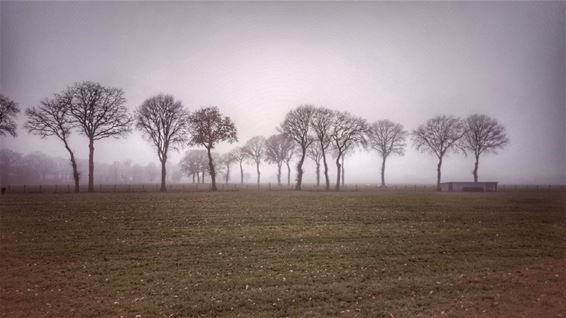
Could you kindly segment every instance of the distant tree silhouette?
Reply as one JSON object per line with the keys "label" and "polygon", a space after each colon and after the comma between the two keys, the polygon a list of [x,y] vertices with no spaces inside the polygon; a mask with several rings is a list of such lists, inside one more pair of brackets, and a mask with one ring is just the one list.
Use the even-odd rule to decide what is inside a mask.
{"label": "distant tree silhouette", "polygon": [[74,184],[74,191],[78,193],[80,190],[79,183],[80,175],[78,171],[77,164],[74,153],[69,144],[69,139],[73,125],[72,119],[70,115],[71,100],[71,96],[67,94],[57,94],[52,98],[47,98],[41,101],[40,106],[28,108],[26,112],[27,121],[24,126],[29,132],[42,138],[50,136],[54,136],[62,141],[69,155],[73,174]]}
{"label": "distant tree silhouette", "polygon": [[307,153],[307,157],[308,157],[314,161],[316,169],[316,179],[317,187],[321,186],[320,185],[320,171],[321,161],[323,158],[323,151],[321,147],[316,146],[312,146],[308,148]]}
{"label": "distant tree silhouette", "polygon": [[15,116],[21,111],[20,110],[17,104],[11,99],[4,95],[0,94],[0,136],[5,136],[3,135],[9,134],[14,137],[17,135],[16,130]]}
{"label": "distant tree silhouette", "polygon": [[187,176],[192,178],[192,182],[195,183],[195,175],[196,177],[196,182],[201,184],[201,171],[202,173],[202,178],[204,183],[204,173],[207,169],[208,161],[207,152],[204,150],[200,150],[190,149],[185,152],[185,154],[179,163],[180,170]]}
{"label": "distant tree silhouette", "polygon": [[198,110],[190,115],[190,133],[191,135],[189,144],[194,145],[200,145],[205,147],[207,151],[209,162],[209,171],[211,178],[212,185],[211,188],[212,191],[217,191],[216,182],[216,174],[213,157],[212,156],[212,151],[217,143],[225,141],[232,143],[238,141],[237,134],[237,130],[232,120],[228,117],[222,115],[217,107],[207,107]]}
{"label": "distant tree silhouette", "polygon": [[65,98],[70,100],[70,114],[74,126],[78,127],[81,133],[85,135],[89,141],[88,192],[94,192],[94,142],[103,139],[111,137],[118,138],[125,136],[131,131],[131,125],[133,120],[129,113],[125,105],[126,101],[123,90],[116,88],[105,87],[100,84],[95,82],[85,81],[76,84],[65,91],[66,96]]}
{"label": "distant tree silhouette", "polygon": [[291,144],[291,147],[288,152],[285,158],[285,163],[287,167],[287,182],[288,188],[291,184],[291,167],[290,163],[296,153],[296,145],[293,141]]}
{"label": "distant tree silhouette", "polygon": [[402,124],[397,124],[387,120],[380,120],[370,125],[368,132],[368,137],[369,145],[382,157],[381,172],[381,186],[385,188],[385,164],[388,157],[394,154],[403,156],[406,145],[406,138],[408,134],[403,128]]}
{"label": "distant tree silhouette", "polygon": [[43,183],[50,180],[48,178],[50,174],[52,174],[55,168],[55,163],[52,157],[50,157],[43,153],[39,151],[34,151],[29,153],[22,158],[23,166],[26,167],[26,173],[30,180],[35,180]]}
{"label": "distant tree silhouette", "polygon": [[237,147],[232,150],[233,157],[234,156],[235,157],[239,164],[240,172],[240,184],[243,184],[244,180],[244,173],[243,164],[248,158],[247,154],[243,151],[241,147]]}
{"label": "distant tree silhouette", "polygon": [[172,95],[159,94],[145,100],[136,111],[134,116],[136,121],[136,126],[144,135],[156,148],[161,165],[161,184],[160,191],[166,192],[166,166],[169,149],[178,149],[184,145],[188,140],[189,112],[185,109],[180,101],[175,101]]}
{"label": "distant tree silhouette", "polygon": [[293,141],[287,137],[283,134],[276,134],[269,137],[266,141],[266,148],[265,157],[268,162],[272,163],[277,165],[278,171],[277,175],[278,185],[281,185],[281,170],[282,166],[289,154],[292,150],[294,146]]}
{"label": "distant tree silhouette", "polygon": [[315,109],[312,105],[301,105],[287,113],[283,123],[281,125],[281,130],[286,136],[295,141],[300,149],[299,160],[297,163],[297,183],[295,187],[296,190],[301,190],[302,180],[304,171],[302,169],[308,147],[313,143],[315,139],[311,134],[311,122]]}
{"label": "distant tree silhouette", "polygon": [[144,171],[145,178],[150,182],[154,182],[159,173],[159,171],[156,164],[154,162],[150,162],[145,166],[143,167]]}
{"label": "distant tree silhouette", "polygon": [[367,124],[364,118],[354,116],[347,112],[336,112],[336,119],[332,127],[331,133],[332,143],[336,156],[337,177],[336,190],[340,191],[341,175],[341,165],[340,160],[347,149],[351,149],[358,145],[366,145],[367,142],[365,137],[367,128]]}
{"label": "distant tree silhouette", "polygon": [[462,121],[456,117],[441,115],[428,120],[424,125],[420,125],[417,129],[412,132],[412,137],[414,145],[418,151],[432,153],[438,158],[437,171],[437,191],[440,191],[441,173],[442,162],[445,155],[450,151],[454,152],[458,152],[458,142],[464,134],[464,126]]}
{"label": "distant tree silhouette", "polygon": [[246,153],[247,157],[251,160],[256,164],[257,180],[257,185],[259,190],[260,184],[260,167],[261,161],[265,158],[266,148],[266,139],[262,136],[256,136],[248,140],[245,145],[241,150]]}
{"label": "distant tree silhouette", "polygon": [[9,149],[0,149],[0,184],[3,185],[15,182],[19,173],[18,169],[18,165],[22,160],[22,155]]}
{"label": "distant tree silhouette", "polygon": [[[336,118],[336,113],[329,109],[322,107],[317,107],[314,112],[312,119],[312,126],[320,152],[324,167],[324,171],[326,186],[326,190],[330,190],[330,181],[328,171],[328,166],[326,156],[328,148],[332,143],[331,134],[332,127]],[[317,162],[317,185],[319,185],[320,164]]]}
{"label": "distant tree silhouette", "polygon": [[496,153],[497,150],[503,148],[508,144],[509,140],[506,135],[504,127],[495,119],[483,114],[475,114],[468,117],[464,121],[464,135],[461,141],[461,146],[464,150],[473,153],[475,159],[475,163],[473,172],[474,182],[478,182],[478,168],[480,155],[484,153]]}
{"label": "distant tree silhouette", "polygon": [[220,159],[220,160],[225,167],[226,168],[225,179],[225,183],[228,184],[230,180],[230,168],[232,164],[233,163],[237,161],[237,158],[233,152],[230,152],[223,154]]}

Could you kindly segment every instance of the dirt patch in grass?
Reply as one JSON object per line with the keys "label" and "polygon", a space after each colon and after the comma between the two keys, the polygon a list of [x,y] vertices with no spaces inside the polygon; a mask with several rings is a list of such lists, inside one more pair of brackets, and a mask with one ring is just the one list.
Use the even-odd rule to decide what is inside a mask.
{"label": "dirt patch in grass", "polygon": [[560,193],[481,193],[459,194],[435,193],[364,193],[230,192],[226,193],[113,193],[3,196],[0,201],[0,317],[80,317],[119,316],[130,317],[243,316],[297,316],[320,317],[334,316],[411,317],[417,316],[560,317],[566,312],[565,197]]}

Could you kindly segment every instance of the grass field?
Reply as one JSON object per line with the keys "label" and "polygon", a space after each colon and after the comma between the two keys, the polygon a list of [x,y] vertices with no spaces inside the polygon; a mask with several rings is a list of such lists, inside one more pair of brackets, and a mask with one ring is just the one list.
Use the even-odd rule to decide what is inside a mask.
{"label": "grass field", "polygon": [[226,192],[222,193],[174,193],[14,194],[0,197],[0,317],[95,317],[99,316],[134,317],[236,316],[281,316],[412,317],[417,316],[566,317],[566,198],[564,193],[401,193]]}

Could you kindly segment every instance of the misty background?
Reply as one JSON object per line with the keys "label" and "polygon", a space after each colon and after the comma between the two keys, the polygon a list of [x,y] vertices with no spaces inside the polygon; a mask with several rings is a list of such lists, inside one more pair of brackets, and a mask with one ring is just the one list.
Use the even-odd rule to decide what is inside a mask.
{"label": "misty background", "polygon": [[[147,98],[158,93],[171,94],[191,111],[207,106],[216,106],[235,121],[241,146],[253,136],[275,134],[286,113],[302,103],[348,111],[372,122],[385,118],[402,124],[410,132],[431,117],[444,114],[464,117],[476,113],[483,113],[495,118],[506,127],[510,143],[496,155],[482,155],[479,173],[480,181],[498,181],[502,183],[566,184],[566,2],[560,2],[277,2],[232,2],[228,3],[172,2],[19,2],[1,1],[0,6],[0,92],[16,101],[22,109],[18,117],[18,138],[1,137],[0,146],[25,154],[40,151],[50,156],[68,158],[63,145],[54,138],[42,139],[27,133],[23,127],[25,109],[79,81],[89,80],[124,89],[129,109],[133,111]],[[115,161],[127,161],[144,166],[158,162],[155,148],[136,131],[123,140],[104,139],[96,143],[95,162],[110,165]],[[435,183],[436,157],[416,151],[409,139],[405,156],[388,158],[386,173],[388,183]],[[381,159],[375,151],[359,150],[345,159],[346,183],[378,183]],[[443,181],[472,180],[473,156],[449,155],[443,162]],[[88,158],[87,138],[74,133],[70,143],[81,160]],[[276,181],[275,165],[262,164],[262,182]],[[306,159],[305,182],[315,182],[315,170],[311,160]],[[170,153],[170,163],[178,163],[184,152]],[[222,154],[238,145],[222,144],[216,150]],[[250,164],[246,170],[253,183],[256,169]],[[231,180],[239,182],[238,169],[234,166]],[[335,164],[330,164],[331,181],[335,173]]]}

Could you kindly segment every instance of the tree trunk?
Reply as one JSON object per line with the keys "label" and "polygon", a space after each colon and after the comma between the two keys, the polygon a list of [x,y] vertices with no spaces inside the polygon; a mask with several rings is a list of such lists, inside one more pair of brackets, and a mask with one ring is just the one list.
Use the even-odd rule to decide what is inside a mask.
{"label": "tree trunk", "polygon": [[243,185],[244,177],[244,172],[242,164],[242,161],[240,161],[240,165],[241,181],[241,185]]}
{"label": "tree trunk", "polygon": [[328,166],[327,162],[324,148],[322,148],[323,166],[324,164],[324,172],[326,184],[326,190],[330,190],[330,182],[328,172]]}
{"label": "tree trunk", "polygon": [[258,162],[256,162],[257,179],[257,185],[259,191],[260,188],[260,163]]}
{"label": "tree trunk", "polygon": [[195,174],[193,171],[192,176],[192,182],[194,185],[195,181]]}
{"label": "tree trunk", "polygon": [[[209,171],[211,179],[211,191],[217,191],[216,182],[215,178],[216,174],[215,172],[213,160],[210,147],[207,147],[207,152],[209,160]],[[203,175],[203,179],[204,181],[204,177]]]}
{"label": "tree trunk", "polygon": [[477,154],[475,157],[475,160],[476,158],[473,173],[474,178],[474,182],[478,182],[478,171],[479,161],[479,157]]}
{"label": "tree trunk", "polygon": [[291,175],[291,171],[290,162],[286,162],[288,173],[287,174],[287,181],[289,187],[290,185]]}
{"label": "tree trunk", "polygon": [[281,172],[282,162],[280,162],[276,165],[278,165],[278,170],[277,177],[278,185],[281,186]]}
{"label": "tree trunk", "polygon": [[166,186],[166,162],[167,158],[166,157],[163,157],[162,161],[161,159],[161,181],[160,192],[165,192],[167,191]]}
{"label": "tree trunk", "polygon": [[297,164],[297,183],[295,187],[295,190],[301,190],[303,173],[303,169],[302,168],[304,161],[306,153],[306,147],[302,147],[302,154],[298,163]]}
{"label": "tree trunk", "polygon": [[340,190],[341,178],[341,173],[342,169],[341,168],[340,159],[341,153],[339,153],[335,161],[337,169],[337,179],[336,183],[335,190],[338,191]]}
{"label": "tree trunk", "polygon": [[441,191],[440,182],[441,184],[441,171],[442,161],[442,157],[440,157],[437,166],[437,185],[436,189],[437,191]]}
{"label": "tree trunk", "polygon": [[74,190],[75,194],[80,192],[80,186],[79,181],[80,176],[78,172],[76,161],[74,155],[72,151],[68,145],[66,140],[63,140],[65,147],[69,153],[72,167],[74,183]]}
{"label": "tree trunk", "polygon": [[89,177],[88,184],[88,192],[93,192],[95,191],[94,186],[94,140],[91,138],[89,138],[89,172],[88,179]]}
{"label": "tree trunk", "polygon": [[344,165],[345,167],[344,162],[344,155],[342,155],[341,172],[341,178],[342,186],[346,185],[345,184],[345,176]]}
{"label": "tree trunk", "polygon": [[316,173],[317,187],[320,187],[320,163],[316,163]]}
{"label": "tree trunk", "polygon": [[386,157],[385,155],[382,159],[381,172],[381,187],[386,187],[385,182],[385,167]]}

